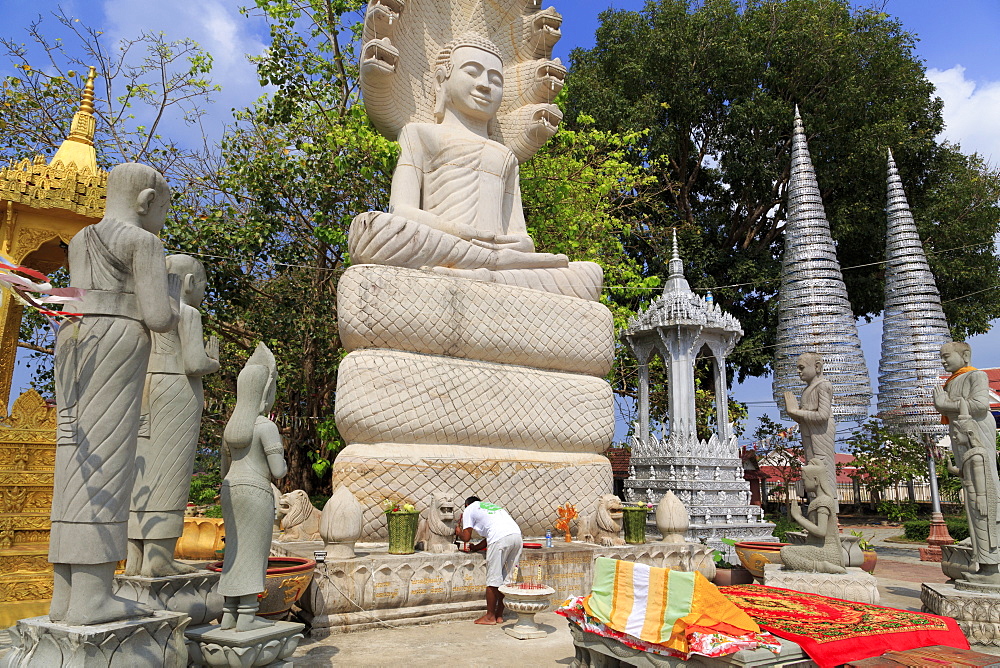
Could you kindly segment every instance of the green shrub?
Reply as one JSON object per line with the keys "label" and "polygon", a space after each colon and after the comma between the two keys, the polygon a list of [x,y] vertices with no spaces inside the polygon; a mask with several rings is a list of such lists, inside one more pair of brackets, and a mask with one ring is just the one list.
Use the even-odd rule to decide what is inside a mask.
{"label": "green shrub", "polygon": [[[922,541],[928,540],[930,523],[928,520],[911,520],[904,523],[904,537],[909,540]],[[949,533],[954,540],[959,541],[963,540],[969,536],[969,530],[967,519],[963,517],[947,517],[945,520]]]}
{"label": "green shrub", "polygon": [[877,512],[891,522],[905,522],[917,519],[918,505],[913,502],[899,502],[884,500],[879,502],[877,508]]}
{"label": "green shrub", "polygon": [[208,471],[195,473],[192,478],[189,490],[189,501],[197,505],[203,505],[212,504],[216,499],[219,494],[222,479],[218,470],[210,470]]}
{"label": "green shrub", "polygon": [[222,510],[221,505],[215,504],[217,505],[212,505],[205,509],[204,513],[204,517],[215,518],[222,518]]}
{"label": "green shrub", "polygon": [[908,540],[926,540],[929,535],[929,528],[930,522],[927,520],[911,520],[903,523],[904,531],[904,537]]}
{"label": "green shrub", "polygon": [[796,522],[786,515],[770,516],[767,520],[775,523],[775,528],[771,534],[781,542],[787,542],[785,538],[786,533],[790,531],[801,531],[802,529]]}

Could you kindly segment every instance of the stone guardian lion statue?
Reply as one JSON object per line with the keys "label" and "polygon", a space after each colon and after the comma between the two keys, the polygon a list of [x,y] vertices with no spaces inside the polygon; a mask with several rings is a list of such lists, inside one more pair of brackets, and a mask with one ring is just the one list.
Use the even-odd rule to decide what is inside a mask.
{"label": "stone guardian lion statue", "polygon": [[457,551],[457,547],[454,543],[455,538],[454,534],[455,504],[451,499],[443,498],[433,495],[426,511],[421,514],[414,545],[423,545],[423,550],[432,553],[447,553]]}
{"label": "stone guardian lion statue", "polygon": [[620,499],[612,494],[605,494],[596,499],[591,513],[582,515],[579,524],[577,536],[577,541],[598,544],[605,547],[621,546],[625,545],[625,541],[620,535],[622,528],[622,508]]}
{"label": "stone guardian lion statue", "polygon": [[283,542],[302,541],[316,541],[321,540],[320,531],[321,512],[312,505],[307,493],[300,489],[282,495],[278,501],[278,511],[279,525],[282,531],[279,541]]}

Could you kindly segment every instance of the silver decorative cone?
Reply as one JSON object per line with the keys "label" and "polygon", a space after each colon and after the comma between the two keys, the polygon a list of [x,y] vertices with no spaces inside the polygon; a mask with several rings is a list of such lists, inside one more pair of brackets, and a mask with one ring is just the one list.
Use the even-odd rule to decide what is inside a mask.
{"label": "silver decorative cone", "polygon": [[784,248],[778,306],[779,316],[773,386],[774,397],[780,408],[784,406],[783,393],[791,390],[797,397],[805,386],[799,379],[796,366],[797,357],[804,352],[819,353],[824,361],[824,374],[834,387],[833,415],[840,420],[862,420],[867,418],[871,394],[869,377],[831,232],[825,214],[800,115],[796,107],[792,151],[792,166],[788,192],[788,216],[784,231]]}
{"label": "silver decorative cone", "polygon": [[942,369],[939,356],[940,347],[951,338],[933,275],[930,271],[891,151],[888,155],[888,185],[885,287],[885,304],[879,376],[878,411],[885,422],[906,433],[940,435],[947,433],[947,427],[940,423],[940,416],[933,406],[933,388],[941,383]]}

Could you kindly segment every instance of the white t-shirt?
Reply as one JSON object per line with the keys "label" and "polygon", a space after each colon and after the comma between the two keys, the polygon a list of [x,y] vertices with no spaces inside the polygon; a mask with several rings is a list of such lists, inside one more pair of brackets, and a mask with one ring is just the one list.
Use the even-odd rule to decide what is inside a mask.
{"label": "white t-shirt", "polygon": [[504,509],[498,505],[483,501],[473,503],[466,507],[463,513],[463,529],[471,527],[486,539],[487,545],[504,537],[521,533],[518,525]]}

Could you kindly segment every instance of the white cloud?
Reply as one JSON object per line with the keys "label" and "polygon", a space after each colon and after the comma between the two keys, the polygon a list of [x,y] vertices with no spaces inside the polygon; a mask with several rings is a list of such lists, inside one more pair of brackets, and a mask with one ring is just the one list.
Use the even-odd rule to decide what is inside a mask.
{"label": "white cloud", "polygon": [[946,126],[942,136],[950,141],[961,144],[965,153],[977,152],[993,164],[1000,163],[1000,114],[995,113],[1000,106],[1000,81],[986,81],[980,82],[966,78],[964,66],[957,65],[946,70],[932,68],[927,70],[927,78],[937,87],[937,94],[944,102],[944,118]]}
{"label": "white cloud", "polygon": [[[133,0],[105,0],[103,6],[107,33],[113,43],[138,37],[142,32],[162,32],[168,41],[191,38],[213,57],[212,80],[223,89],[213,95],[214,103],[206,107],[207,113],[202,122],[205,133],[210,141],[217,141],[221,136],[223,125],[231,120],[231,109],[245,107],[263,93],[257,79],[255,66],[247,61],[247,55],[260,55],[266,47],[260,36],[267,33],[262,19],[245,17],[238,12],[239,3],[233,0],[174,0],[155,2],[137,2]],[[167,125],[167,133],[176,138],[201,143],[201,132],[174,121]]]}

